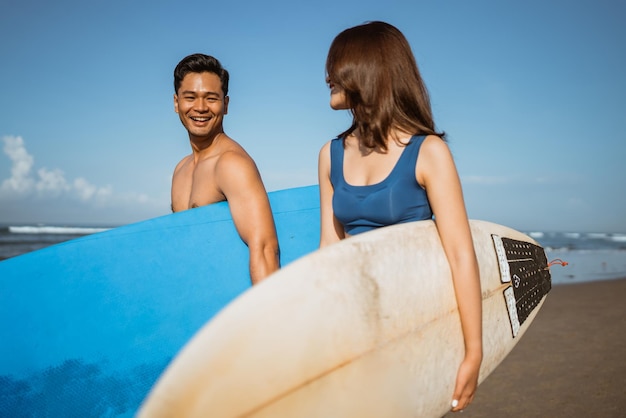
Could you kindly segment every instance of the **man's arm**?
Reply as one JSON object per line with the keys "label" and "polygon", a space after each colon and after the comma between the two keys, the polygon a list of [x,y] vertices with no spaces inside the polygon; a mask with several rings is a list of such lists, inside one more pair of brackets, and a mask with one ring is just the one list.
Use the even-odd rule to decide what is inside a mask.
{"label": "man's arm", "polygon": [[172,212],[176,212],[188,209],[191,184],[190,174],[188,174],[189,170],[186,169],[192,156],[185,156],[176,166],[172,175],[171,194],[171,208]]}
{"label": "man's arm", "polygon": [[252,284],[256,284],[279,268],[279,251],[275,225],[266,191],[256,165],[250,157],[242,153],[234,152],[226,152],[220,158],[215,170],[217,184],[227,199],[235,226],[240,236],[249,248],[249,267]]}

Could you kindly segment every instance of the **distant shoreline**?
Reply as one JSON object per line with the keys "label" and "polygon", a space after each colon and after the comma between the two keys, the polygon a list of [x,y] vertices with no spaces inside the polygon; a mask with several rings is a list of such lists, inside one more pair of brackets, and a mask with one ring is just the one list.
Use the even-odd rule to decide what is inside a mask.
{"label": "distant shoreline", "polygon": [[[528,234],[534,235],[536,240],[544,247],[549,262],[559,258],[569,264],[564,267],[557,265],[550,268],[553,285],[579,283],[620,278],[626,276],[626,234],[614,233],[543,232],[536,231]],[[36,251],[50,246],[96,233],[105,233],[108,229],[118,228],[114,226],[75,225],[15,224],[4,224],[0,226],[0,261],[6,259]]]}

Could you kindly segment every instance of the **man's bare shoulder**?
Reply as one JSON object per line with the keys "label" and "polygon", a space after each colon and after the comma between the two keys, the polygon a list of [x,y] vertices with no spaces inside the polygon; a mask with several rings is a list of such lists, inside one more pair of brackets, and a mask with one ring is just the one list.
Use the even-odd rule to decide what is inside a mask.
{"label": "man's bare shoulder", "polygon": [[222,171],[227,170],[227,171],[239,169],[249,166],[256,167],[256,165],[253,159],[241,145],[227,136],[224,141],[220,144],[220,148],[216,160],[216,171],[218,170]]}
{"label": "man's bare shoulder", "polygon": [[247,153],[243,147],[233,140],[230,140],[222,149],[216,161],[214,168],[214,173],[218,184],[223,193],[228,196],[229,194],[242,191],[246,189],[264,189],[259,171],[253,158]]}
{"label": "man's bare shoulder", "polygon": [[179,161],[175,167],[174,172],[175,175],[180,171],[193,162],[193,154],[191,154],[186,156]]}

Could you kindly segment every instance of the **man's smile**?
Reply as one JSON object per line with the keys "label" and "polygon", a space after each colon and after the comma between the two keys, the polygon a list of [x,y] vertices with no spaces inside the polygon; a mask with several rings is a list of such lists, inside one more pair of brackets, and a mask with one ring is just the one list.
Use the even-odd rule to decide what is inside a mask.
{"label": "man's smile", "polygon": [[190,116],[190,119],[196,122],[208,122],[211,118],[212,117],[204,116]]}

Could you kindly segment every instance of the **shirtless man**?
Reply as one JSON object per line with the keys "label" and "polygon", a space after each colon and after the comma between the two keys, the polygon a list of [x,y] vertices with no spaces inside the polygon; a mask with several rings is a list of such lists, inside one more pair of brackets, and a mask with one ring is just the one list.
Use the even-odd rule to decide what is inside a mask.
{"label": "shirtless man", "polygon": [[171,194],[172,211],[176,212],[227,200],[235,226],[240,236],[249,248],[249,266],[252,283],[255,284],[279,268],[278,244],[274,222],[267,194],[254,161],[239,144],[225,134],[223,128],[223,119],[227,112],[229,100],[228,93],[229,74],[214,57],[201,54],[193,54],[181,60],[174,72],[174,107],[188,133],[192,152],[178,163],[173,174]]}

